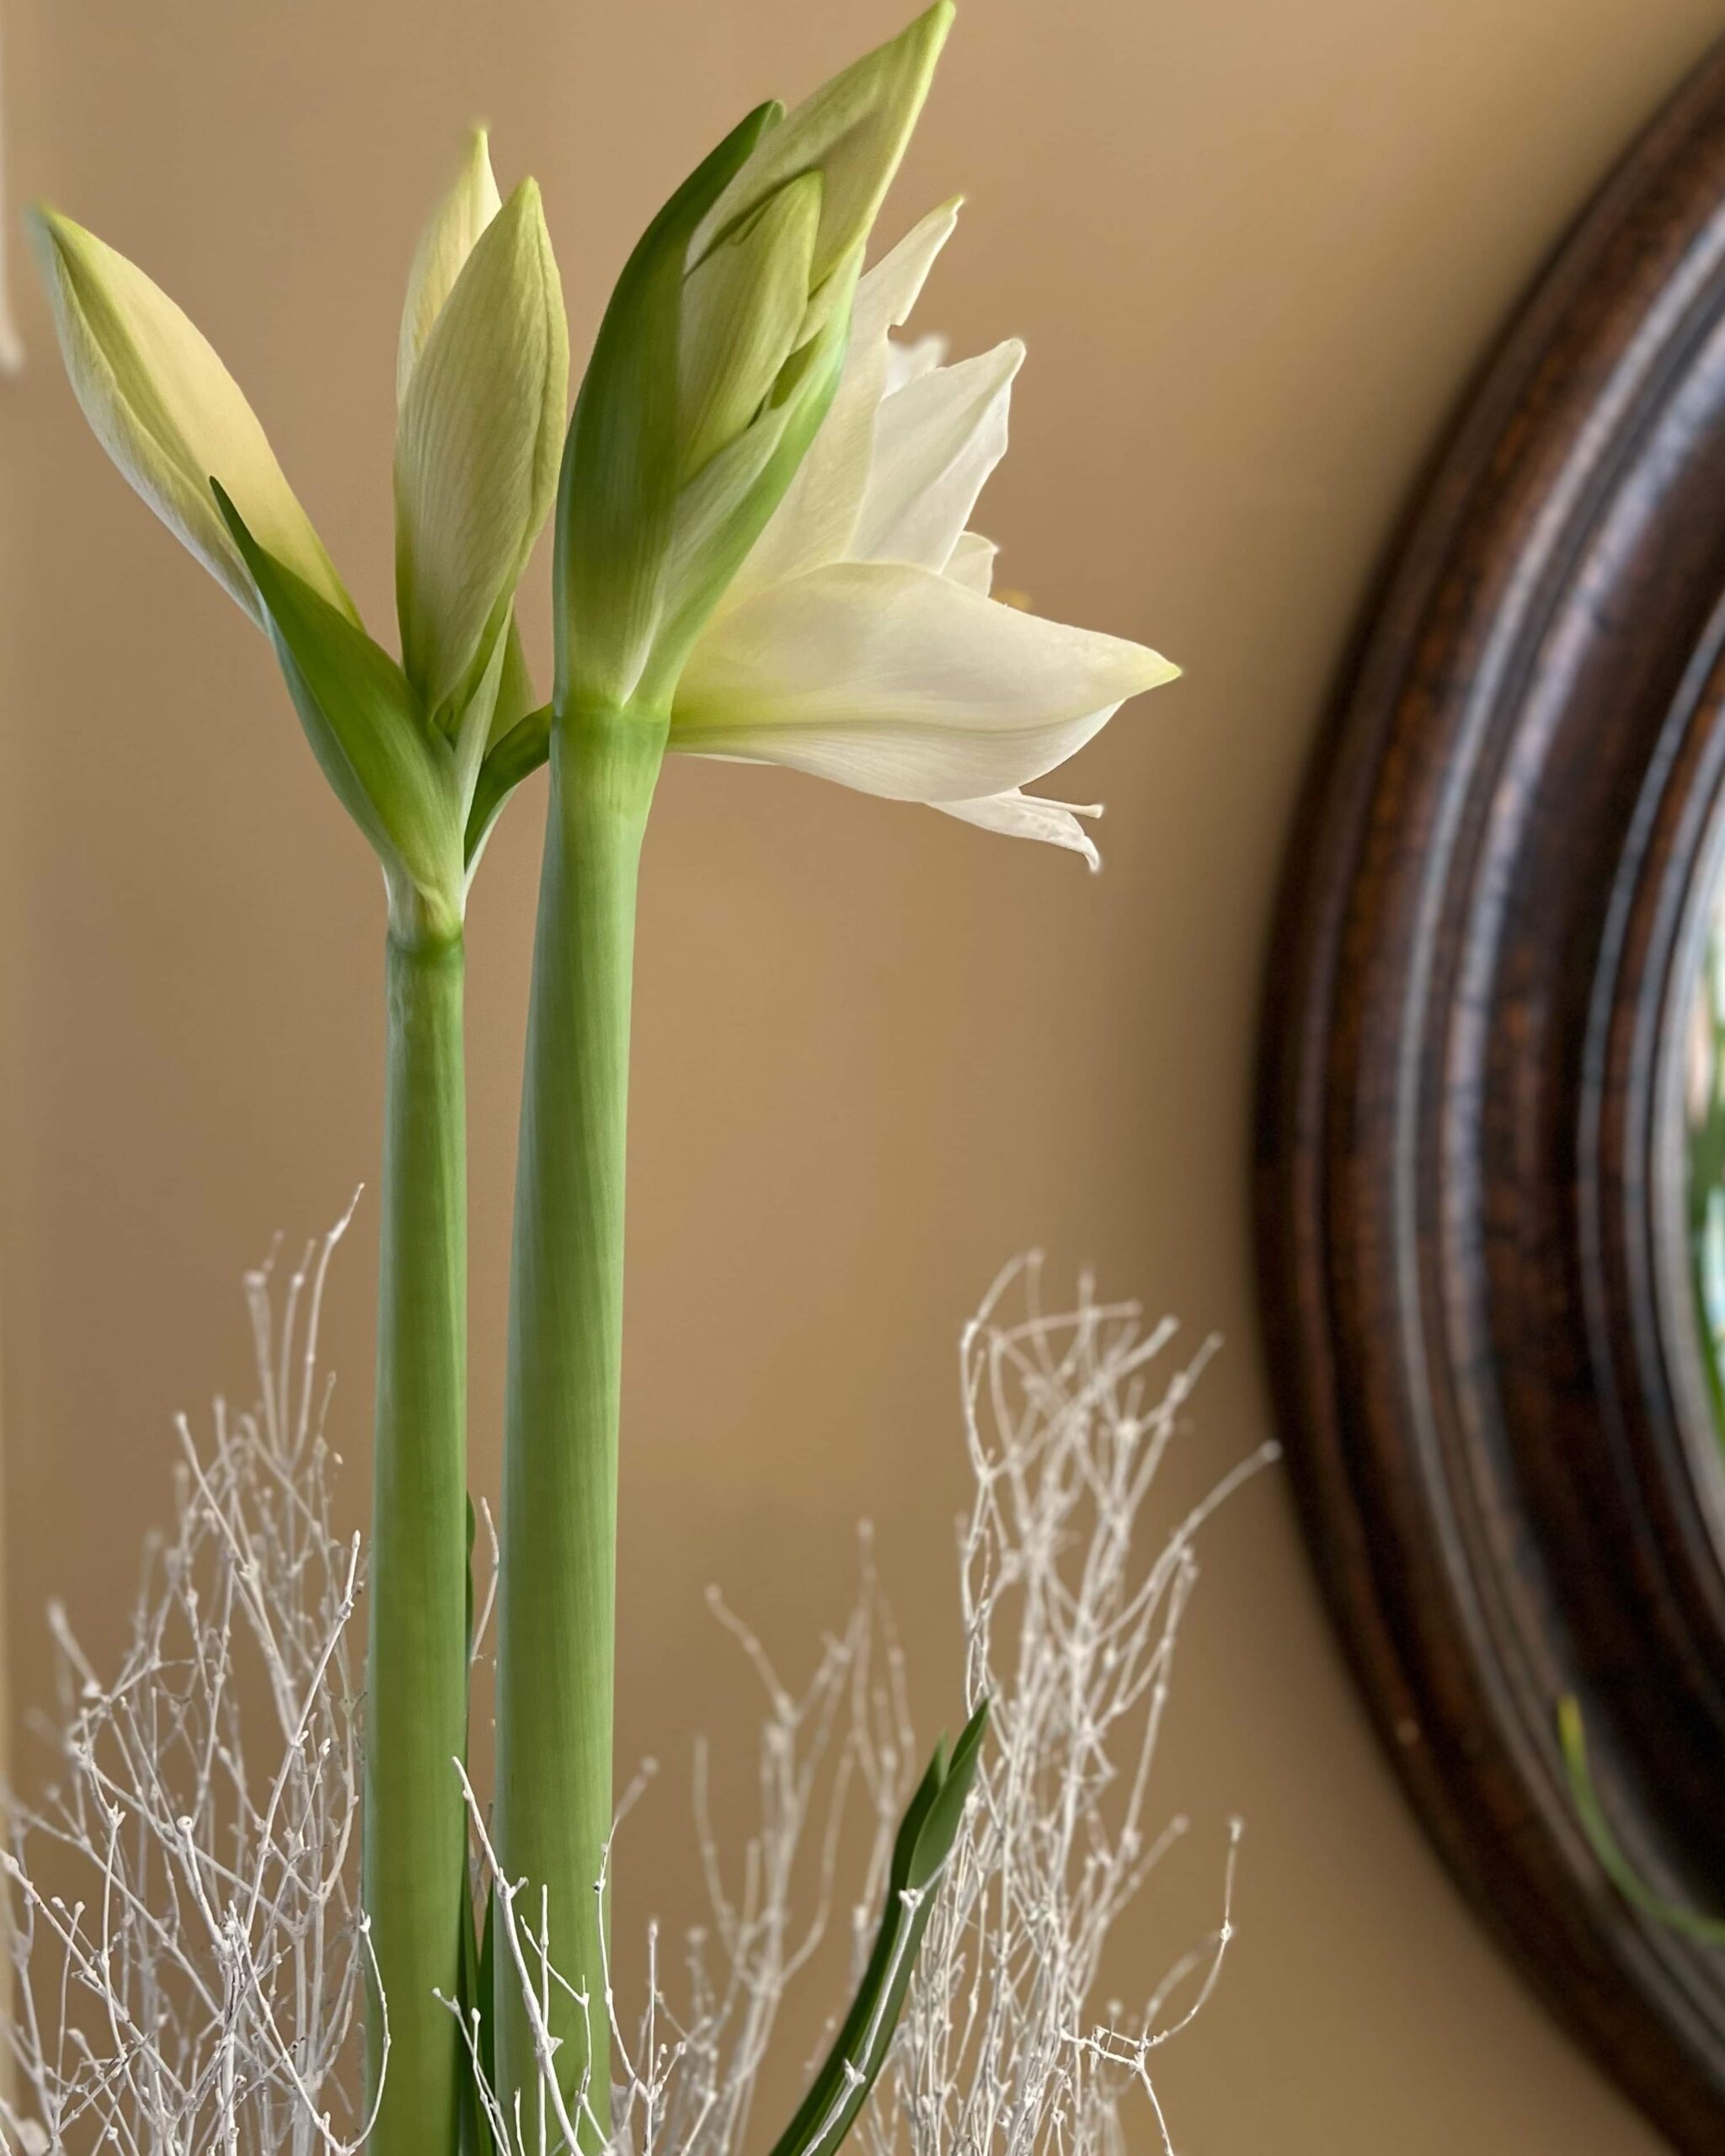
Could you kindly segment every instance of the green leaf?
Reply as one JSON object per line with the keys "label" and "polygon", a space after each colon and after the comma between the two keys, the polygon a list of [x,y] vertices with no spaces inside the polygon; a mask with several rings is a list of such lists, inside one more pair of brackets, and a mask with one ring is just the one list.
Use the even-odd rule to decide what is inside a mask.
{"label": "green leaf", "polygon": [[854,2124],[885,2060],[932,1909],[937,1879],[952,1849],[976,1773],[990,1708],[984,1700],[968,1722],[948,1761],[943,1738],[905,1814],[895,1845],[884,1910],[867,1967],[845,2021],[795,2116],[771,2152],[778,2156],[829,2156]]}
{"label": "green leaf", "polygon": [[495,1889],[488,1886],[479,1948],[478,1995],[482,2004],[479,2032],[479,2071],[486,2086],[494,2092],[498,2087],[495,2061],[494,1970],[495,1967]]}
{"label": "green leaf", "polygon": [[492,2135],[477,2084],[470,2044],[473,2040],[473,2011],[477,2004],[483,2019],[489,2006],[479,1988],[479,1956],[475,1934],[466,1847],[462,1848],[463,1895],[456,2005],[459,2013],[462,2033],[458,2131],[459,2156],[491,2156]]}
{"label": "green leaf", "polygon": [[921,1892],[943,1866],[955,1841],[966,1801],[975,1777],[987,1724],[988,1704],[985,1700],[968,1721],[933,1792],[926,1814],[919,1823],[907,1865],[906,1884],[914,1892]]}
{"label": "green leaf", "polygon": [[[462,2018],[461,2083],[459,2095],[459,2156],[497,2156],[495,2140],[480,2085],[480,2075],[491,2088],[489,2061],[492,2011],[489,1960],[492,1923],[491,1901],[488,1892],[483,1945],[476,1938],[466,1847],[462,1846],[463,1892],[457,2004]],[[471,2044],[476,2041],[478,2052],[477,2069]],[[474,2031],[474,2009],[478,2014],[477,2039]]]}
{"label": "green leaf", "polygon": [[[483,740],[472,739],[478,761],[470,760],[471,726],[464,723],[458,747],[464,794],[469,807],[465,836],[466,871],[469,885],[495,821],[513,788],[547,759],[549,746],[549,707],[533,712],[534,694],[519,631],[511,611],[489,704],[487,730]],[[520,732],[523,720],[533,720],[526,733]],[[476,699],[475,718],[483,700]]]}
{"label": "green leaf", "polygon": [[679,328],[686,252],[694,229],[782,110],[769,103],[756,109],[701,164],[656,216],[628,259],[607,307],[576,404],[563,458],[556,518],[556,702],[560,710],[579,702],[616,710],[628,705],[651,648],[659,611],[661,573],[674,523],[679,483],[678,374]]}
{"label": "green leaf", "polygon": [[1616,1838],[1591,1777],[1587,1755],[1584,1728],[1579,1703],[1573,1696],[1565,1696],[1558,1704],[1558,1732],[1573,1801],[1586,1838],[1597,1860],[1622,1897],[1655,1923],[1710,1945],[1725,1945],[1725,1920],[1711,1919],[1656,1896],[1642,1883]]}
{"label": "green leaf", "polygon": [[467,871],[470,878],[500,812],[515,788],[549,759],[552,710],[548,704],[527,714],[494,745],[484,760],[474,792],[465,836]]}
{"label": "green leaf", "polygon": [[495,746],[535,707],[536,700],[519,627],[512,614],[506,643],[502,677],[493,710],[487,749]]}
{"label": "green leaf", "polygon": [[452,745],[455,790],[459,803],[469,806],[487,750],[496,732],[496,714],[514,636],[514,596],[512,591],[499,597],[484,628],[475,658],[455,697],[430,712],[431,730]]}
{"label": "green leaf", "polygon": [[459,928],[462,894],[461,819],[449,750],[425,726],[406,677],[393,659],[292,571],[259,545],[217,479],[211,479],[214,496],[262,600],[278,659],[313,752],[336,794],[369,841],[392,879],[404,878],[441,929]]}

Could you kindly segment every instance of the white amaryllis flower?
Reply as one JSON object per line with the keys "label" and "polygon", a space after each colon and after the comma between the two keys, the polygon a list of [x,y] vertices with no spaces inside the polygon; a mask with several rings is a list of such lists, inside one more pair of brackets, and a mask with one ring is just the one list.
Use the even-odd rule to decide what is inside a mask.
{"label": "white amaryllis flower", "polygon": [[1015,339],[976,358],[943,366],[937,340],[893,344],[957,217],[955,202],[932,212],[858,283],[846,369],[829,414],[780,505],[694,647],[674,696],[670,746],[692,754],[787,766],[884,797],[922,802],[977,825],[1065,846],[1100,864],[1078,815],[1099,813],[1027,795],[1021,789],[1076,751],[1130,696],[1172,679],[1179,670],[1154,651],[1123,639],[1055,623],[990,599],[994,545],[966,526],[979,492],[1005,451],[1010,387],[1024,354]]}

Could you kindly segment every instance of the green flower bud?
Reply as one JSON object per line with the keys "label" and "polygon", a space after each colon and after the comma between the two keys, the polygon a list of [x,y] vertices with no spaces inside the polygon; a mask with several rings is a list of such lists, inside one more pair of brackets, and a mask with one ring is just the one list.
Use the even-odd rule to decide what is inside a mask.
{"label": "green flower bud", "polygon": [[821,283],[868,234],[914,128],[955,13],[950,0],[939,0],[895,38],[851,65],[789,114],[783,124],[762,137],[747,163],[732,179],[697,228],[692,252],[694,260],[702,259],[720,237],[779,189],[804,173],[818,172],[823,179],[822,211],[811,267],[811,286]]}
{"label": "green flower bud", "polygon": [[253,580],[208,488],[208,474],[218,471],[248,526],[273,555],[350,622],[359,618],[328,556],[287,482],[253,409],[213,349],[185,314],[141,270],[77,223],[45,207],[37,207],[29,220],[69,379],[93,430],[131,486],[261,627],[264,611]]}
{"label": "green flower bud", "polygon": [[678,354],[681,476],[686,481],[745,430],[762,406],[801,334],[809,306],[809,276],[824,189],[819,173],[809,173],[780,189],[713,249],[687,278],[683,294]]}
{"label": "green flower bud", "polygon": [[579,398],[564,459],[558,518],[557,709],[665,707],[693,640],[777,504],[820,424],[842,369],[851,302],[872,222],[918,114],[953,10],[943,0],[895,40],[847,69],[787,119],[777,105],[762,106],[718,147],[664,208],[638,246],[613,293]]}
{"label": "green flower bud", "polygon": [[244,398],[200,331],[142,271],[70,220],[43,209],[31,221],[69,376],[92,428],[133,486],[270,638],[306,735],[334,792],[381,859],[396,926],[414,937],[457,933],[473,862],[508,789],[531,766],[516,748],[487,771],[487,750],[521,728],[532,695],[512,616],[515,589],[555,495],[558,448],[567,398],[568,345],[559,284],[536,186],[528,180],[500,205],[483,131],[474,131],[461,168],[421,240],[410,277],[398,352],[397,580],[403,653],[399,664],[370,637]]}
{"label": "green flower bud", "polygon": [[434,720],[448,710],[451,725],[459,722],[490,661],[529,552],[553,504],[567,400],[568,344],[561,291],[537,184],[524,180],[473,244],[411,366],[399,418],[394,467],[397,517],[397,588],[404,670]]}
{"label": "green flower bud", "polygon": [[502,205],[489,155],[488,135],[483,128],[472,129],[461,166],[421,237],[411,267],[399,337],[397,367],[397,404],[403,403],[418,356],[474,247]]}

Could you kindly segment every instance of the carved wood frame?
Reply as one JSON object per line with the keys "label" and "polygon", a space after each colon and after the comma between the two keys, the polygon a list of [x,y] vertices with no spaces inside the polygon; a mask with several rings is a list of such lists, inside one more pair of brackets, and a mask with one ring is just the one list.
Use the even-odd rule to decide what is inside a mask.
{"label": "carved wood frame", "polygon": [[1385,1744],[1462,1890],[1563,2020],[1682,2151],[1725,2149],[1725,1955],[1658,1927],[1613,1892],[1575,1823],[1554,1732],[1557,1698],[1581,1695],[1606,1808],[1648,1882],[1693,1905],[1725,1910],[1725,1574],[1717,1496],[1674,1391],[1661,1315],[1650,1184],[1658,1055],[1690,894],[1725,791],[1725,51],[1717,50],[1637,142],[1552,260],[1473,387],[1419,490],[1366,620],[1297,825],[1271,966],[1258,1131],[1259,1248],[1268,1342],[1299,1500],[1332,1614]]}

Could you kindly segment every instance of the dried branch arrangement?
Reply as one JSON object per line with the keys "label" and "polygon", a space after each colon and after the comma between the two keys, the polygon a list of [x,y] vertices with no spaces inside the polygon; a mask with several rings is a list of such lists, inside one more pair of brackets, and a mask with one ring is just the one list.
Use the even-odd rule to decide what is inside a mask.
{"label": "dried branch arrangement", "polygon": [[[274,1296],[271,1267],[247,1278],[259,1380],[257,1403],[237,1417],[219,1402],[201,1448],[182,1421],[171,1532],[147,1544],[129,1646],[112,1678],[99,1674],[59,1608],[51,1611],[60,1690],[56,1777],[39,1804],[9,1803],[8,1905],[15,1973],[10,2098],[0,2107],[9,2144],[26,2153],[103,2148],[147,2155],[244,2148],[353,2156],[370,2127],[353,2095],[353,2050],[370,1958],[370,1926],[359,1908],[360,1723],[348,1640],[360,1586],[360,1545],[331,1526],[331,1470],[316,1351],[323,1289],[344,1219]],[[51,1844],[43,1870],[77,1884],[51,1892],[36,1884],[34,1851]]]}
{"label": "dried branch arrangement", "polygon": [[[486,1813],[466,1784],[476,1897],[492,1896],[494,1956],[518,1988],[540,2065],[507,2099],[490,2072],[481,2011],[443,2000],[472,2057],[489,2143],[515,2156],[560,2156],[596,2145],[639,2156],[743,2156],[782,2004],[823,1942],[841,1900],[837,1854],[848,1812],[862,1809],[868,1853],[846,1897],[857,1973],[919,1925],[921,1954],[902,1955],[902,2013],[836,2036],[827,2073],[781,2142],[820,2156],[840,2139],[858,2089],[879,2079],[860,2129],[874,2156],[1025,2156],[1054,2149],[1110,2156],[1125,2145],[1123,2107],[1135,2095],[1172,2148],[1150,2072],[1154,2054],[1210,1998],[1230,1941],[1236,1822],[1230,1827],[1216,1929],[1179,1956],[1134,2011],[1097,2004],[1109,1930],[1186,1826],[1156,1817],[1153,1775],[1204,1523],[1274,1452],[1266,1447],[1220,1477],[1199,1507],[1148,1537],[1156,1481],[1207,1353],[1168,1372],[1174,1331],[1081,1290],[1075,1308],[1045,1311],[1033,1263],[1005,1273],[963,1338],[964,1426],[975,1497],[959,1529],[959,1594],[970,1700],[991,1702],[991,1732],[952,1843],[924,1880],[900,1876],[916,1749],[905,1664],[864,1532],[858,1598],[798,1688],[782,1680],[764,1643],[715,1593],[713,1606],[761,1680],[760,1822],[742,1849],[722,1849],[709,1817],[706,1747],[696,1746],[694,1800],[709,1907],[671,1951],[649,1932],[645,1997],[632,2014],[611,1990],[570,1983],[552,1959],[542,1902],[499,1865]],[[183,1424],[174,1531],[149,1549],[128,1651],[107,1680],[56,1611],[61,1686],[57,1783],[38,1806],[15,1806],[8,1876],[18,2008],[9,2029],[15,2093],[0,2104],[4,2143],[27,2156],[67,2149],[352,2156],[367,2135],[355,2037],[372,1951],[358,1892],[360,1707],[350,1681],[347,1637],[362,1580],[359,1545],[334,1531],[317,1321],[338,1227],[277,1289],[270,1268],[248,1278],[259,1395],[243,1416],[218,1406],[202,1447]],[[564,2094],[547,2010],[553,1996],[605,2024],[617,2073],[603,2132],[588,2084]],[[82,1875],[77,1899],[39,1886],[32,1853],[47,1843],[54,1876]],[[620,1826],[645,1786],[645,1770],[623,1796]]]}

